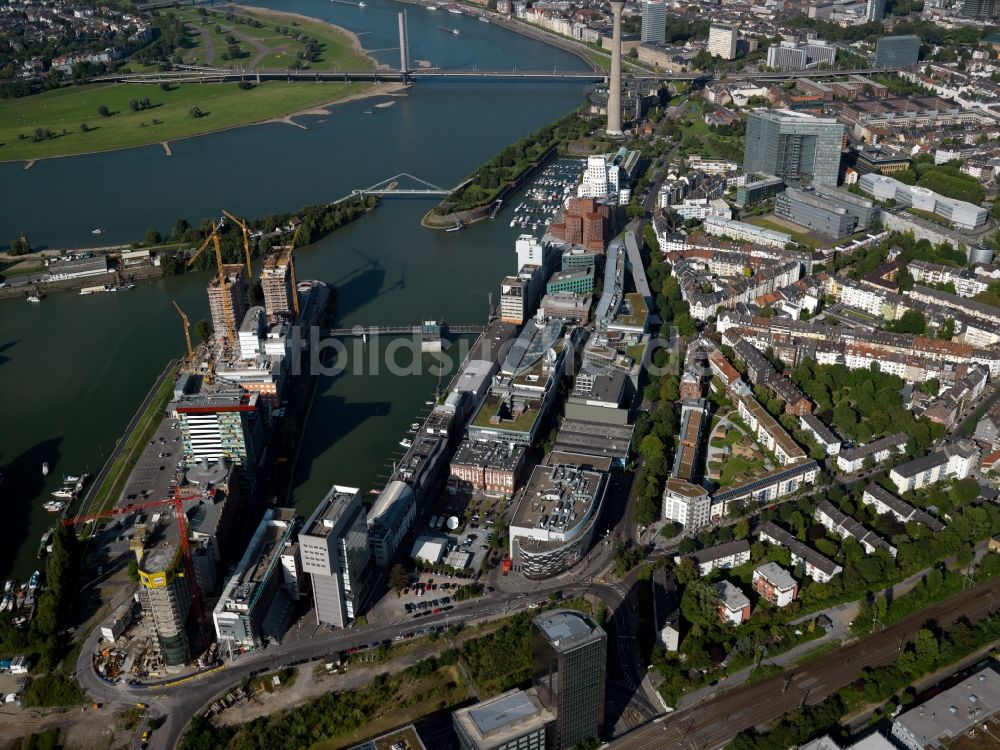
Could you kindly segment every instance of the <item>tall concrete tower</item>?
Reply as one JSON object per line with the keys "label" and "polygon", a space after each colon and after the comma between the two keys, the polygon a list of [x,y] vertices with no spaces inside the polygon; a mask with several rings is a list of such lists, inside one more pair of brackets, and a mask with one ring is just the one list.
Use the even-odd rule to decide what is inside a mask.
{"label": "tall concrete tower", "polygon": [[404,82],[408,71],[408,38],[407,29],[406,12],[405,10],[398,13],[399,40],[401,61],[400,64]]}
{"label": "tall concrete tower", "polygon": [[622,50],[621,33],[622,14],[625,4],[625,0],[610,0],[613,13],[613,29],[608,103],[607,108],[607,134],[613,136],[622,136],[621,117],[621,54]]}

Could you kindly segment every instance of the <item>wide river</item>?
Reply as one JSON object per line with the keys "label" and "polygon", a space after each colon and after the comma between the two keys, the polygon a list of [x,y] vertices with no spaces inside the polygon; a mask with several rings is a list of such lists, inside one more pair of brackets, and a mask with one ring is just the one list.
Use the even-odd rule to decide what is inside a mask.
{"label": "wide river", "polygon": [[[23,231],[35,246],[80,247],[92,244],[91,228],[104,227],[103,241],[119,244],[140,239],[150,227],[167,232],[179,216],[194,223],[227,210],[238,215],[258,216],[331,200],[404,171],[444,188],[454,185],[504,146],[576,107],[583,99],[580,83],[420,83],[403,96],[361,100],[333,107],[330,116],[301,118],[307,131],[284,124],[259,125],[172,143],[172,158],[159,145],[91,156],[40,161],[26,172],[21,164],[0,164],[0,237],[6,243]],[[98,469],[166,360],[183,353],[182,330],[171,300],[176,300],[194,320],[208,316],[205,274],[191,274],[140,285],[135,291],[113,295],[51,295],[39,306],[18,301],[0,302],[0,470],[7,476],[0,488],[5,528],[0,546],[0,580],[12,574],[23,580],[36,566],[37,541],[53,519],[40,507],[65,474]],[[501,276],[516,270],[509,216],[452,234],[421,229],[419,219],[432,203],[425,199],[390,199],[371,214],[297,254],[297,277],[320,279],[339,287],[338,324],[414,323],[429,317],[459,323],[482,323]],[[434,393],[436,375],[353,374],[322,379],[304,437],[292,500],[303,513],[312,509],[332,483],[376,487],[406,430]],[[328,20],[358,33],[364,47],[381,61],[398,67],[397,12],[407,9],[412,61],[425,60],[444,68],[586,69],[577,57],[469,17],[383,0],[368,0],[366,9],[322,0],[256,3]],[[40,473],[43,460],[52,468],[47,480]],[[458,36],[439,30],[442,25],[462,31]]]}

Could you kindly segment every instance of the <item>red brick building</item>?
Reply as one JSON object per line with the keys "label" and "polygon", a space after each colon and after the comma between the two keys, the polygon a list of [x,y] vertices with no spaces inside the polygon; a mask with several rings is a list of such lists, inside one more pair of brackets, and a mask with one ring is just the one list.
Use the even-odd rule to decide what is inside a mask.
{"label": "red brick building", "polygon": [[565,241],[580,245],[593,250],[605,250],[611,215],[609,206],[597,203],[593,198],[571,198],[563,212],[562,220],[549,225],[549,233]]}

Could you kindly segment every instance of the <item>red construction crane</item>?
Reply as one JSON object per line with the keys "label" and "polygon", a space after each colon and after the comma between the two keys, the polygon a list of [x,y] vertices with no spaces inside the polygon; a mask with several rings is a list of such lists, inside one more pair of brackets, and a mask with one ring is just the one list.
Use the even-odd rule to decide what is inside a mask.
{"label": "red construction crane", "polygon": [[128,505],[90,514],[61,520],[64,526],[73,526],[104,518],[116,517],[170,504],[174,505],[174,513],[177,524],[181,549],[183,557],[185,570],[184,574],[190,590],[199,633],[203,633],[205,627],[203,606],[198,586],[189,544],[187,518],[183,505],[184,501],[204,497],[210,493],[200,493],[184,496],[180,493],[180,486],[174,485],[172,496],[166,499]]}

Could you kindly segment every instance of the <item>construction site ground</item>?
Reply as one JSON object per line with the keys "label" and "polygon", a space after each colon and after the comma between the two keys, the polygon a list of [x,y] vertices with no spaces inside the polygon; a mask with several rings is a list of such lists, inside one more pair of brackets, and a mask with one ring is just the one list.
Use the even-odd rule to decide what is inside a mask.
{"label": "construction site ground", "polygon": [[0,705],[0,734],[5,744],[15,739],[55,728],[60,731],[60,745],[67,750],[115,750],[128,747],[134,735],[134,730],[125,730],[122,715],[110,715],[102,709],[76,707],[59,709],[25,709],[8,705]]}

